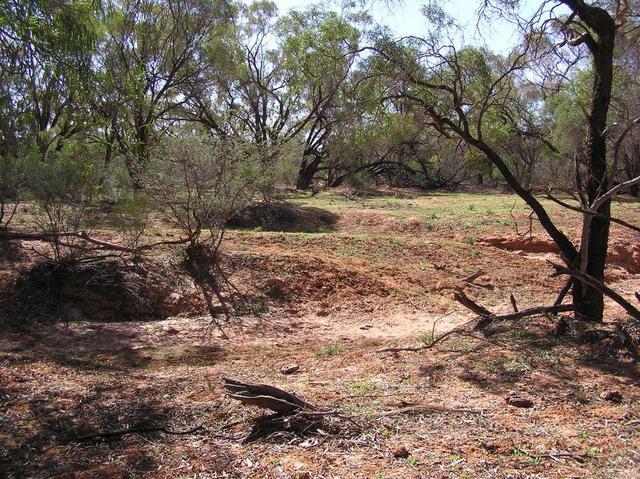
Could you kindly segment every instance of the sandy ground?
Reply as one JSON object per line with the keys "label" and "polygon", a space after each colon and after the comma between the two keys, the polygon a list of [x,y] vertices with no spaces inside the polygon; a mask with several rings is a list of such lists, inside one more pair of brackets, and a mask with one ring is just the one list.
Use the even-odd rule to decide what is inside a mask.
{"label": "sandy ground", "polygon": [[[521,238],[514,229],[526,229],[528,211],[511,196],[479,194],[418,195],[412,192],[391,191],[350,201],[337,193],[291,199],[302,214],[285,225],[231,230],[223,247],[230,280],[250,298],[250,311],[214,325],[208,316],[196,311],[157,321],[76,321],[6,329],[0,337],[0,477],[95,477],[442,478],[634,478],[640,476],[640,370],[627,354],[606,341],[584,342],[582,325],[572,325],[568,336],[553,336],[554,320],[542,317],[496,326],[489,333],[457,335],[419,352],[379,352],[381,348],[427,345],[436,337],[474,318],[451,298],[457,287],[495,312],[510,312],[509,293],[513,292],[520,307],[551,303],[564,280],[548,277],[552,269],[545,261],[557,259],[553,246],[534,222],[532,234]],[[281,386],[324,408],[342,411],[362,426],[335,418],[304,425],[303,431],[265,430],[252,441],[242,441],[266,412],[241,405],[225,396],[220,380],[223,375]],[[640,286],[640,236],[614,227],[607,281],[632,301]],[[178,431],[201,425],[206,429],[182,436],[155,432],[130,434],[108,440],[79,440],[85,435],[117,429],[161,426]],[[0,278],[8,281],[36,260],[22,244],[23,252],[2,257]],[[550,205],[553,214],[571,237],[575,237],[578,220]],[[613,210],[628,221],[639,222],[639,203],[620,203]],[[516,393],[531,399],[533,408],[508,406],[505,398]],[[607,324],[626,319],[620,307],[607,303]],[[290,363],[300,366],[296,374],[284,375],[279,370]],[[462,280],[477,271],[484,273],[471,284]],[[159,227],[156,235],[174,234]]]}

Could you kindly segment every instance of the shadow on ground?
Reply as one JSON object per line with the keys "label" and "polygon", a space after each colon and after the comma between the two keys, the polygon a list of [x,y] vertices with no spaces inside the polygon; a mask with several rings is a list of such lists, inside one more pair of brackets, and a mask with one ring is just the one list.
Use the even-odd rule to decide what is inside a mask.
{"label": "shadow on ground", "polygon": [[[28,336],[11,333],[0,341],[0,406],[3,412],[0,416],[0,477],[61,477],[88,478],[139,477],[156,470],[162,462],[162,448],[175,439],[159,432],[126,435],[109,440],[82,438],[96,433],[126,428],[163,427],[179,431],[198,423],[208,416],[217,421],[219,404],[213,402],[183,403],[175,399],[183,392],[186,383],[172,376],[157,378],[150,366],[172,369],[177,366],[194,367],[213,364],[224,358],[224,352],[216,346],[197,346],[170,348],[139,348],[136,337],[126,330],[118,331],[107,325],[79,332],[56,325]],[[210,462],[219,465],[221,474],[230,461],[226,453]]]}
{"label": "shadow on ground", "polygon": [[302,232],[324,232],[334,230],[339,216],[320,208],[299,206],[283,203],[273,203],[271,204],[261,204],[248,207],[231,219],[227,225],[233,228],[259,228],[265,231]]}
{"label": "shadow on ground", "polygon": [[[458,336],[441,347],[448,352],[459,378],[484,390],[501,396],[513,391],[523,391],[541,398],[553,397],[582,390],[584,384],[599,383],[601,388],[617,384],[617,380],[636,382],[640,380],[640,372],[638,365],[624,349],[609,338],[588,338],[588,331],[576,331],[561,337],[554,336],[552,329],[553,324],[543,319],[530,319],[527,324],[512,322],[499,325],[487,337],[480,334]],[[422,367],[423,376],[434,375],[433,367]]]}

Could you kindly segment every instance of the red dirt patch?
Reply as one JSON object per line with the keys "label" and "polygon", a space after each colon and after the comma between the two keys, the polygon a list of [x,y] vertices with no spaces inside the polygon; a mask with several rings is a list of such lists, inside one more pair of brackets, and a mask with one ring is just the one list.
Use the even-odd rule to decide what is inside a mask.
{"label": "red dirt patch", "polygon": [[528,237],[512,236],[502,236],[498,237],[484,237],[479,239],[479,243],[510,251],[523,251],[529,253],[557,253],[558,249],[554,242],[549,239],[532,236]]}
{"label": "red dirt patch", "polygon": [[[534,254],[545,253],[552,253],[557,254],[559,251],[556,245],[551,239],[534,236],[521,237],[519,236],[501,236],[497,237],[483,237],[479,239],[479,243],[508,251],[515,251]],[[620,267],[634,274],[640,272],[640,245],[631,243],[627,241],[621,241],[613,239],[610,244],[607,260],[608,264]]]}

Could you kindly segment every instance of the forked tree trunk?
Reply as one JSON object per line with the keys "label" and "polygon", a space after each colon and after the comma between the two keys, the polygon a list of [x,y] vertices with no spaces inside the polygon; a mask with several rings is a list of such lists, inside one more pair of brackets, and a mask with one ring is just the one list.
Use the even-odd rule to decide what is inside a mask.
{"label": "forked tree trunk", "polygon": [[312,186],[313,180],[318,170],[320,163],[320,158],[316,155],[308,155],[306,153],[299,169],[296,184],[296,188],[299,190],[307,190]]}

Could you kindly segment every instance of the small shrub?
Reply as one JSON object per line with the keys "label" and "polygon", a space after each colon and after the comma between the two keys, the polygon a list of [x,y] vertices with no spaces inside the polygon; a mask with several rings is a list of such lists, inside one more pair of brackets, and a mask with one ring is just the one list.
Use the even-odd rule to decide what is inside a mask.
{"label": "small shrub", "polygon": [[16,157],[8,155],[0,155],[0,228],[7,228],[14,217],[20,201],[20,195],[25,181],[23,168],[20,160]]}
{"label": "small shrub", "polygon": [[36,209],[33,221],[35,226],[41,233],[50,237],[55,262],[59,263],[64,259],[74,259],[81,252],[75,247],[74,236],[64,236],[69,233],[78,233],[83,227],[86,212],[98,190],[99,178],[98,170],[79,144],[70,142],[56,155],[43,162],[39,158],[33,157],[29,160],[27,174],[29,189],[34,198]]}
{"label": "small shrub", "polygon": [[268,306],[266,302],[264,301],[259,301],[261,300],[251,303],[251,311],[252,315],[257,316],[259,316],[263,314],[268,311]]}
{"label": "small shrub", "polygon": [[432,345],[435,340],[434,336],[432,332],[428,332],[430,333],[426,333],[419,335],[417,339],[419,343],[426,345]]}
{"label": "small shrub", "polygon": [[343,345],[337,342],[330,345],[325,346],[316,352],[316,356],[320,358],[325,358],[335,356],[341,354],[343,351]]}
{"label": "small shrub", "polygon": [[375,390],[375,386],[368,382],[364,382],[360,383],[352,383],[349,388],[352,395],[357,396],[365,396],[371,393]]}
{"label": "small shrub", "polygon": [[467,236],[462,240],[464,244],[474,245],[476,241],[475,237],[470,235],[471,236]]}

